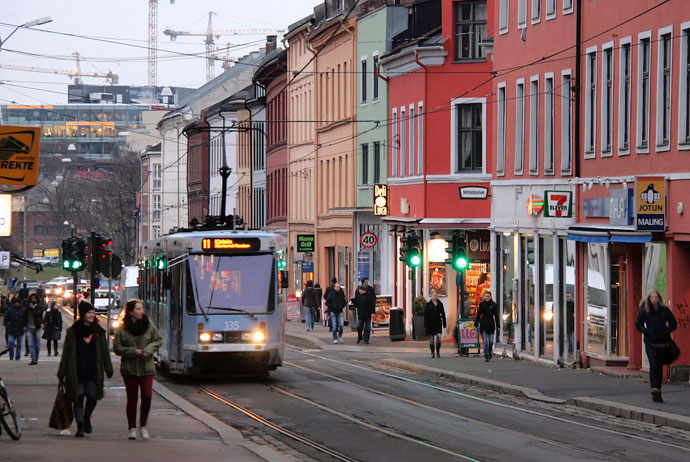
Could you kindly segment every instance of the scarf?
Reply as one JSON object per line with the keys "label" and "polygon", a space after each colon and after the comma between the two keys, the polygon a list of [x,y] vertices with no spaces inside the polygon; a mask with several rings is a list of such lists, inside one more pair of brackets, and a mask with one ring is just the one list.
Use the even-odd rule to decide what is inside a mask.
{"label": "scarf", "polygon": [[72,329],[77,337],[85,338],[97,332],[100,327],[97,323],[97,321],[95,321],[89,325],[85,324],[81,318],[72,325]]}
{"label": "scarf", "polygon": [[143,319],[136,321],[134,320],[131,315],[126,315],[124,319],[124,329],[130,334],[136,337],[143,335],[147,331],[149,327],[150,322],[146,314],[144,314]]}

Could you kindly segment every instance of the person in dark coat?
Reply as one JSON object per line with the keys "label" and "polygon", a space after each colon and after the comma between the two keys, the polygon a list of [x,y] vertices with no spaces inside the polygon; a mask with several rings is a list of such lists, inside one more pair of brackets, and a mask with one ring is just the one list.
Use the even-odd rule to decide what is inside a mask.
{"label": "person in dark coat", "polygon": [[677,325],[676,319],[670,309],[664,305],[662,297],[656,290],[652,290],[646,298],[641,302],[639,314],[636,323],[637,330],[643,333],[646,352],[649,360],[649,373],[652,398],[656,402],[663,402],[661,391],[663,371],[663,366],[659,356],[662,351],[666,349],[671,338],[670,334],[676,329]]}
{"label": "person in dark coat", "polygon": [[[4,302],[3,311],[3,316],[7,313],[12,306],[15,298],[16,298],[16,294],[14,291],[10,291],[7,297]],[[8,339],[9,335],[7,329],[5,329],[5,343],[8,347],[9,346]]]}
{"label": "person in dark coat", "polygon": [[43,320],[44,330],[42,338],[47,341],[47,348],[48,356],[51,356],[51,345],[55,356],[58,356],[58,342],[61,338],[62,326],[63,328],[62,318],[57,301],[50,302],[50,309],[45,312]]}
{"label": "person in dark coat", "polygon": [[334,286],[337,282],[337,278],[333,277],[332,279],[331,277],[331,284],[328,285],[325,290],[323,294],[324,301],[325,300],[327,300],[329,295],[333,291],[334,287]]}
{"label": "person in dark coat", "polygon": [[476,327],[482,338],[485,361],[489,361],[492,357],[492,351],[495,335],[500,327],[500,324],[497,304],[493,301],[491,291],[484,291],[483,300],[479,305],[475,322]]}
{"label": "person in dark coat", "polygon": [[326,303],[328,310],[333,338],[333,343],[337,344],[339,339],[342,344],[343,324],[343,311],[348,302],[340,285],[337,281],[333,286],[333,289],[328,296]]}
{"label": "person in dark coat", "polygon": [[45,309],[45,306],[39,302],[38,296],[33,292],[30,296],[28,305],[24,312],[24,321],[26,334],[28,339],[28,347],[30,348],[31,358],[30,365],[36,365],[38,360],[40,349],[40,332],[43,327],[43,317]]}
{"label": "person in dark coat", "polygon": [[21,289],[19,290],[17,295],[22,302],[23,304],[27,299],[28,301],[30,291],[29,290],[26,283],[23,283]]}
{"label": "person in dark coat", "polygon": [[[431,357],[440,357],[441,338],[442,334],[442,328],[446,328],[446,318],[443,304],[438,298],[436,290],[431,290],[431,298],[426,305],[424,316],[424,324],[426,332],[429,336],[429,345],[431,352]],[[435,351],[434,349],[434,338],[436,341]]]}
{"label": "person in dark coat", "polygon": [[7,342],[10,353],[10,360],[19,360],[21,357],[21,352],[24,334],[25,334],[24,325],[24,309],[21,302],[18,298],[14,298],[12,306],[6,311],[3,321],[7,335]]}
{"label": "person in dark coat", "polygon": [[357,322],[358,344],[363,340],[365,344],[369,344],[371,329],[371,318],[376,309],[376,297],[374,292],[371,288],[364,285],[360,285],[354,299],[354,303],[357,310]]}
{"label": "person in dark coat", "polygon": [[103,398],[103,391],[104,375],[111,379],[113,373],[113,369],[106,339],[106,331],[98,324],[94,307],[89,302],[81,301],[78,306],[79,318],[67,331],[62,355],[57,374],[59,381],[64,384],[66,394],[69,400],[73,403],[75,419],[77,423],[76,437],[84,437],[84,433],[92,433],[91,416],[99,399]]}
{"label": "person in dark coat", "polygon": [[314,284],[314,301],[318,302],[314,314],[314,321],[318,323],[321,319],[321,301],[323,297],[323,291],[319,283]]}
{"label": "person in dark coat", "polygon": [[306,284],[306,288],[304,290],[302,294],[302,303],[305,308],[305,316],[306,330],[308,331],[313,330],[314,326],[314,313],[320,303],[321,298],[316,299],[313,281],[309,280]]}

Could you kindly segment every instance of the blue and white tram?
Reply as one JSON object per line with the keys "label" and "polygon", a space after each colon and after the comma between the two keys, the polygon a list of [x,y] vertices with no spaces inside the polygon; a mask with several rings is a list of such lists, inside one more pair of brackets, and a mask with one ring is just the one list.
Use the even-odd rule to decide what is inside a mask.
{"label": "blue and white tram", "polygon": [[174,233],[146,242],[140,251],[140,295],[146,304],[150,319],[158,328],[163,340],[156,358],[160,367],[172,373],[199,376],[271,371],[282,365],[285,341],[285,314],[278,301],[277,251],[284,249],[284,237],[263,231],[200,230]]}

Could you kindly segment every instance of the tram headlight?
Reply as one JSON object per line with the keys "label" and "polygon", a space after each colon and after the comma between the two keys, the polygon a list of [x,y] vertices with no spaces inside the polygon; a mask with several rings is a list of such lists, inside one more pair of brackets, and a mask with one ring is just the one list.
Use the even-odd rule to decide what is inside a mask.
{"label": "tram headlight", "polygon": [[213,333],[212,336],[212,341],[215,342],[222,342],[223,340],[223,333]]}
{"label": "tram headlight", "polygon": [[251,337],[252,342],[256,343],[260,343],[264,341],[265,339],[265,334],[261,331],[256,331],[252,332]]}
{"label": "tram headlight", "polygon": [[199,341],[202,342],[210,342],[211,340],[211,334],[207,332],[203,332],[199,334]]}

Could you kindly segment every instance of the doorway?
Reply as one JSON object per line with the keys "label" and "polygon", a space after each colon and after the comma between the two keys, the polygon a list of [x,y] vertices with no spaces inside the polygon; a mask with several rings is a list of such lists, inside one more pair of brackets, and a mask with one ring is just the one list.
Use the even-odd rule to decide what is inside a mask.
{"label": "doorway", "polygon": [[535,336],[535,299],[536,295],[535,286],[535,267],[536,243],[534,235],[521,235],[521,244],[522,266],[521,270],[522,280],[520,315],[521,322],[520,324],[522,344],[522,350],[529,352],[533,351],[533,344]]}

